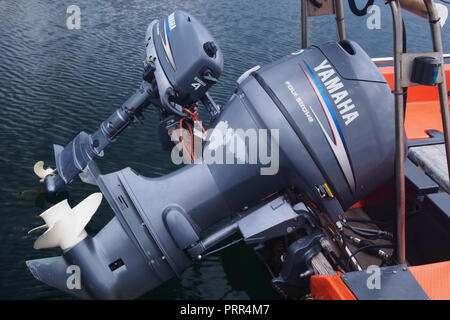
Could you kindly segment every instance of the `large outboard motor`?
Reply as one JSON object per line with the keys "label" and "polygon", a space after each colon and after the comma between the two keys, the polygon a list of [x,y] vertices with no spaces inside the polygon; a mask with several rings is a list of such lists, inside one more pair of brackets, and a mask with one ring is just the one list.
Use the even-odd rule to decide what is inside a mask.
{"label": "large outboard motor", "polygon": [[[311,228],[318,228],[306,218],[311,212],[303,202],[294,203],[282,193],[287,189],[294,189],[327,215],[333,224],[343,219],[345,210],[378,187],[393,175],[394,151],[394,104],[391,92],[383,77],[362,48],[351,40],[340,43],[332,42],[295,52],[267,66],[254,68],[240,76],[236,91],[224,107],[203,147],[202,157],[181,169],[160,178],[146,178],[127,168],[110,174],[100,174],[91,156],[80,169],[91,174],[116,215],[95,237],[87,237],[65,251],[58,257],[28,261],[28,266],[36,278],[50,285],[83,298],[136,298],[174,276],[178,276],[208,249],[235,233],[240,233],[246,243],[263,244],[267,241],[301,229],[309,230],[311,243],[316,243],[317,233],[310,234]],[[165,19],[153,22],[148,29],[146,41],[155,41],[147,46],[147,63],[144,78],[149,84],[149,95],[160,99],[161,103],[150,100],[165,113],[172,113],[180,117],[184,115],[181,105],[192,104],[206,96],[210,85],[216,81],[221,72],[222,57],[214,41],[192,32],[184,34],[198,21],[186,13],[176,12]],[[186,34],[194,34],[197,44],[186,45],[185,55],[200,56],[191,67],[179,63],[185,56],[176,50]],[[67,271],[72,264],[81,269],[81,287],[67,288]],[[74,154],[67,152],[63,161],[58,161],[58,173],[65,172],[63,166],[76,162]],[[204,230],[230,216],[229,222],[211,234],[204,236]],[[83,147],[71,148],[77,152]],[[287,257],[285,265],[292,263]],[[55,179],[56,175],[45,179]]]}

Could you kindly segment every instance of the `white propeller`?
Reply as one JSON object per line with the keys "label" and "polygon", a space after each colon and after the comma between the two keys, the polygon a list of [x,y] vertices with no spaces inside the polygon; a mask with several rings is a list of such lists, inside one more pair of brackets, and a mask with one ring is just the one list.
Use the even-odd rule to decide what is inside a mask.
{"label": "white propeller", "polygon": [[50,174],[54,174],[56,171],[56,169],[48,168],[44,169],[44,163],[43,161],[40,161],[36,162],[33,168],[35,174],[40,178],[40,182],[44,182],[45,177]]}
{"label": "white propeller", "polygon": [[98,208],[102,200],[102,193],[94,193],[86,198],[73,208],[71,208],[66,199],[58,203],[47,210],[40,215],[45,222],[45,224],[29,231],[28,233],[44,228],[48,228],[34,243],[34,249],[50,248],[59,246],[62,250],[66,250],[74,246],[83,240],[88,235],[84,229]]}

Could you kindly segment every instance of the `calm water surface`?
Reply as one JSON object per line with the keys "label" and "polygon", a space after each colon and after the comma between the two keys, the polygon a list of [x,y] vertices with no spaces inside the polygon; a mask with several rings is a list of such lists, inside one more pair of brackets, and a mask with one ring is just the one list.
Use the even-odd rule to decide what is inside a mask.
{"label": "calm water surface", "polygon": [[[27,236],[28,230],[41,224],[39,213],[67,197],[73,206],[97,188],[85,185],[78,180],[71,184],[56,198],[46,198],[32,170],[33,164],[40,159],[53,166],[52,143],[65,145],[80,131],[93,132],[101,122],[134,92],[141,80],[145,30],[151,21],[178,9],[185,10],[198,18],[208,28],[223,50],[225,66],[220,82],[212,89],[212,94],[220,104],[225,104],[235,88],[235,81],[242,72],[257,64],[264,65],[300,48],[300,0],[288,0],[168,1],[101,1],[97,0],[59,1],[28,0],[10,1],[0,0],[0,276],[0,299],[66,299],[72,297],[44,285],[33,278],[26,268],[24,261],[59,254],[58,250],[34,251],[32,246],[36,236]],[[270,279],[250,248],[238,244],[217,254],[209,256],[186,271],[182,279],[173,279],[142,298],[150,299],[278,299],[270,285]],[[103,172],[111,172],[128,166],[147,176],[159,176],[177,169],[170,161],[169,154],[161,151],[157,132],[158,116],[155,110],[148,109],[145,123],[128,129],[106,152],[106,156],[97,162]],[[359,42],[372,57],[392,56],[391,17],[388,8],[379,1],[382,12],[381,30],[366,29],[366,19],[353,16],[346,7],[348,37]],[[405,17],[408,33],[408,49],[427,51],[431,43],[426,21],[406,13]],[[311,19],[312,44],[335,39],[334,20],[328,16]],[[87,228],[88,233],[95,234],[114,215],[105,200]],[[81,8],[81,30],[68,30],[66,26],[66,8],[75,3]],[[443,30],[445,52],[450,52],[450,28],[447,24]]]}

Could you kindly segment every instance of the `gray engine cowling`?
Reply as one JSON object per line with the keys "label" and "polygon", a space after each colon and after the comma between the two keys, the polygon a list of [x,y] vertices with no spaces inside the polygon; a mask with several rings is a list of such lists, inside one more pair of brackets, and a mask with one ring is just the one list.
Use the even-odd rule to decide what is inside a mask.
{"label": "gray engine cowling", "polygon": [[[341,43],[331,42],[309,48],[290,55],[259,70],[241,84],[241,89],[246,98],[245,103],[253,107],[267,128],[280,128],[280,148],[300,178],[292,178],[291,183],[297,186],[304,185],[301,189],[325,210],[329,202],[336,198],[344,211],[368,194],[393,175],[394,149],[394,103],[390,88],[374,63],[359,45],[351,41],[345,41]],[[326,183],[325,190],[321,187]]]}
{"label": "gray engine cowling", "polygon": [[152,65],[158,85],[159,94],[164,105],[173,102],[181,106],[189,105],[202,99],[206,93],[217,81],[223,70],[223,59],[222,52],[213,38],[200,22],[191,15],[182,11],[176,11],[161,20],[154,20],[147,29],[146,36],[146,62]]}

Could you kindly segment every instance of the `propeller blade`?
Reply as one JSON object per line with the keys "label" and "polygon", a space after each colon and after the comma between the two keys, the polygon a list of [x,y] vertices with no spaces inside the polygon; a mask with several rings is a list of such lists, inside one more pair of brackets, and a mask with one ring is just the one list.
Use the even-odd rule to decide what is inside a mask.
{"label": "propeller blade", "polygon": [[45,169],[44,168],[44,163],[43,161],[39,161],[37,162],[36,162],[33,168],[35,174],[40,178],[40,182],[44,182],[45,177],[50,174],[54,174],[56,171],[56,169],[49,168]]}
{"label": "propeller blade", "polygon": [[59,221],[52,226],[35,241],[33,247],[35,249],[39,249],[50,248],[54,247],[59,246],[60,240],[62,236],[64,231],[62,227],[62,223]]}
{"label": "propeller blade", "polygon": [[59,246],[63,250],[69,249],[83,240],[88,235],[84,229],[98,208],[102,200],[102,193],[94,193],[86,198],[73,208],[68,204],[67,199],[60,202],[50,208],[40,215],[46,223],[46,225],[36,228],[29,232],[48,226],[49,229],[40,236],[34,243],[34,248],[37,249],[49,248]]}
{"label": "propeller blade", "polygon": [[65,199],[43,212],[40,216],[46,223],[49,227],[53,225],[59,220],[70,214],[72,210],[66,199]]}
{"label": "propeller blade", "polygon": [[43,165],[44,167],[44,163],[43,161],[39,161],[37,162],[36,162],[33,168],[34,172],[38,177],[42,178],[43,175],[45,170],[44,171]]}
{"label": "propeller blade", "polygon": [[76,218],[79,224],[78,225],[81,230],[86,226],[93,216],[97,210],[101,203],[102,199],[102,193],[98,192],[92,194],[86,198],[76,206],[72,210],[72,212]]}
{"label": "propeller blade", "polygon": [[27,234],[30,234],[38,230],[39,230],[43,229],[48,228],[47,224],[45,224],[40,226],[39,226],[30,230],[29,230]]}
{"label": "propeller blade", "polygon": [[35,242],[33,248],[36,249],[40,249],[51,248],[59,246],[63,250],[69,249],[77,244],[83,240],[87,235],[86,231],[82,228],[80,232],[78,228],[73,228],[73,223],[72,219],[63,219],[58,221],[38,238]]}

